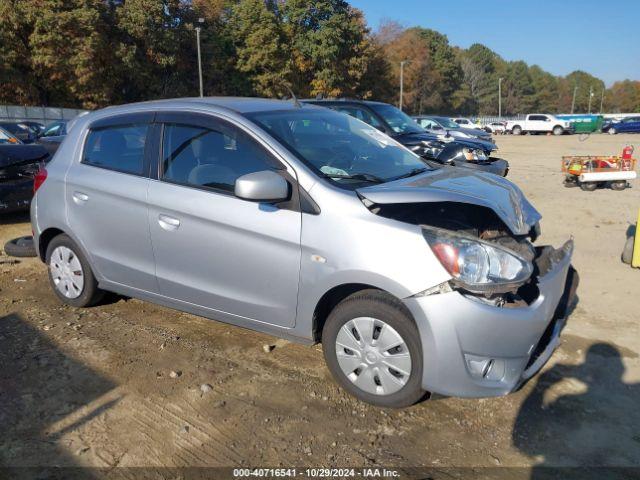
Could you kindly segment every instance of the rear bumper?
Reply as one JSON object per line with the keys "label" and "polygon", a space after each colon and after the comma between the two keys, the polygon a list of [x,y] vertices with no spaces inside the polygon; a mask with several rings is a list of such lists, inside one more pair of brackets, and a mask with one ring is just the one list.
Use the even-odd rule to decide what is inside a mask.
{"label": "rear bumper", "polygon": [[28,177],[23,180],[0,182],[0,214],[4,213],[28,210],[33,193],[33,180]]}
{"label": "rear bumper", "polygon": [[558,252],[547,272],[538,279],[539,295],[529,306],[508,308],[489,305],[457,291],[405,299],[405,303],[412,313],[418,325],[422,342],[424,362],[422,385],[426,390],[445,395],[464,397],[487,397],[505,395],[518,388],[544,366],[559,343],[560,332],[564,326],[568,307],[572,304],[578,281],[577,274],[570,264],[574,244],[570,240]]}

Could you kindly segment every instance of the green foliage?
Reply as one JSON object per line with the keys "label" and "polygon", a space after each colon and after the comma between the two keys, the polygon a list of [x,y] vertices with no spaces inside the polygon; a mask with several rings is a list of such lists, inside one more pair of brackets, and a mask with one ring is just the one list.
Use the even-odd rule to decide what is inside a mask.
{"label": "green foliage", "polygon": [[[289,95],[289,88],[299,97],[338,96],[369,98],[398,103],[400,62],[404,60],[404,108],[411,112],[495,115],[498,109],[498,79],[502,77],[502,112],[506,115],[536,111],[553,113],[571,111],[575,86],[575,112],[587,112],[591,98],[591,111],[599,111],[605,83],[580,70],[561,78],[520,61],[507,61],[485,46],[477,43],[465,50],[450,45],[446,36],[433,30],[417,27],[406,29],[394,22],[384,23],[374,35],[369,31],[361,12],[342,0],[127,0],[121,3],[110,0],[0,0],[0,103],[96,108],[112,104],[158,98],[198,95],[198,77],[195,28],[201,26],[201,44],[205,95],[254,95],[270,97]],[[604,108],[615,111],[640,112],[640,82],[626,80],[605,91]]]}

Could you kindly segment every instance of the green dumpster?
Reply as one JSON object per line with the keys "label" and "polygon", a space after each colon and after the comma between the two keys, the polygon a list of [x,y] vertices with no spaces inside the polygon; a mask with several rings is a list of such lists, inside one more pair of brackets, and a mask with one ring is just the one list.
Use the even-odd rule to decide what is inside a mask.
{"label": "green dumpster", "polygon": [[603,116],[594,114],[576,114],[572,115],[557,115],[558,118],[570,121],[573,125],[575,129],[575,133],[593,133],[601,130],[603,122]]}

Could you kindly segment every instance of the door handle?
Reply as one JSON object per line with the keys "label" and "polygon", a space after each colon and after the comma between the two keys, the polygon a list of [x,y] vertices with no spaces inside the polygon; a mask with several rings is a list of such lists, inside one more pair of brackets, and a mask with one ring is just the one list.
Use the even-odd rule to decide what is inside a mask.
{"label": "door handle", "polygon": [[73,193],[73,199],[76,204],[80,205],[85,203],[89,200],[89,196],[87,194],[80,192],[77,191]]}
{"label": "door handle", "polygon": [[180,225],[180,220],[170,216],[161,213],[158,217],[158,222],[160,226],[164,229],[168,231],[173,231],[178,229]]}

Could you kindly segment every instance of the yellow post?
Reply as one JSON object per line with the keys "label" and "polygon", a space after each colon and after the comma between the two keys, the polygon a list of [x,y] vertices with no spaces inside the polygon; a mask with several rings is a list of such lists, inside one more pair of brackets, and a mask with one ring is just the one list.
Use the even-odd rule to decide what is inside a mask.
{"label": "yellow post", "polygon": [[640,209],[639,211],[636,226],[633,255],[631,263],[633,267],[640,267],[640,230],[639,232],[640,226]]}

